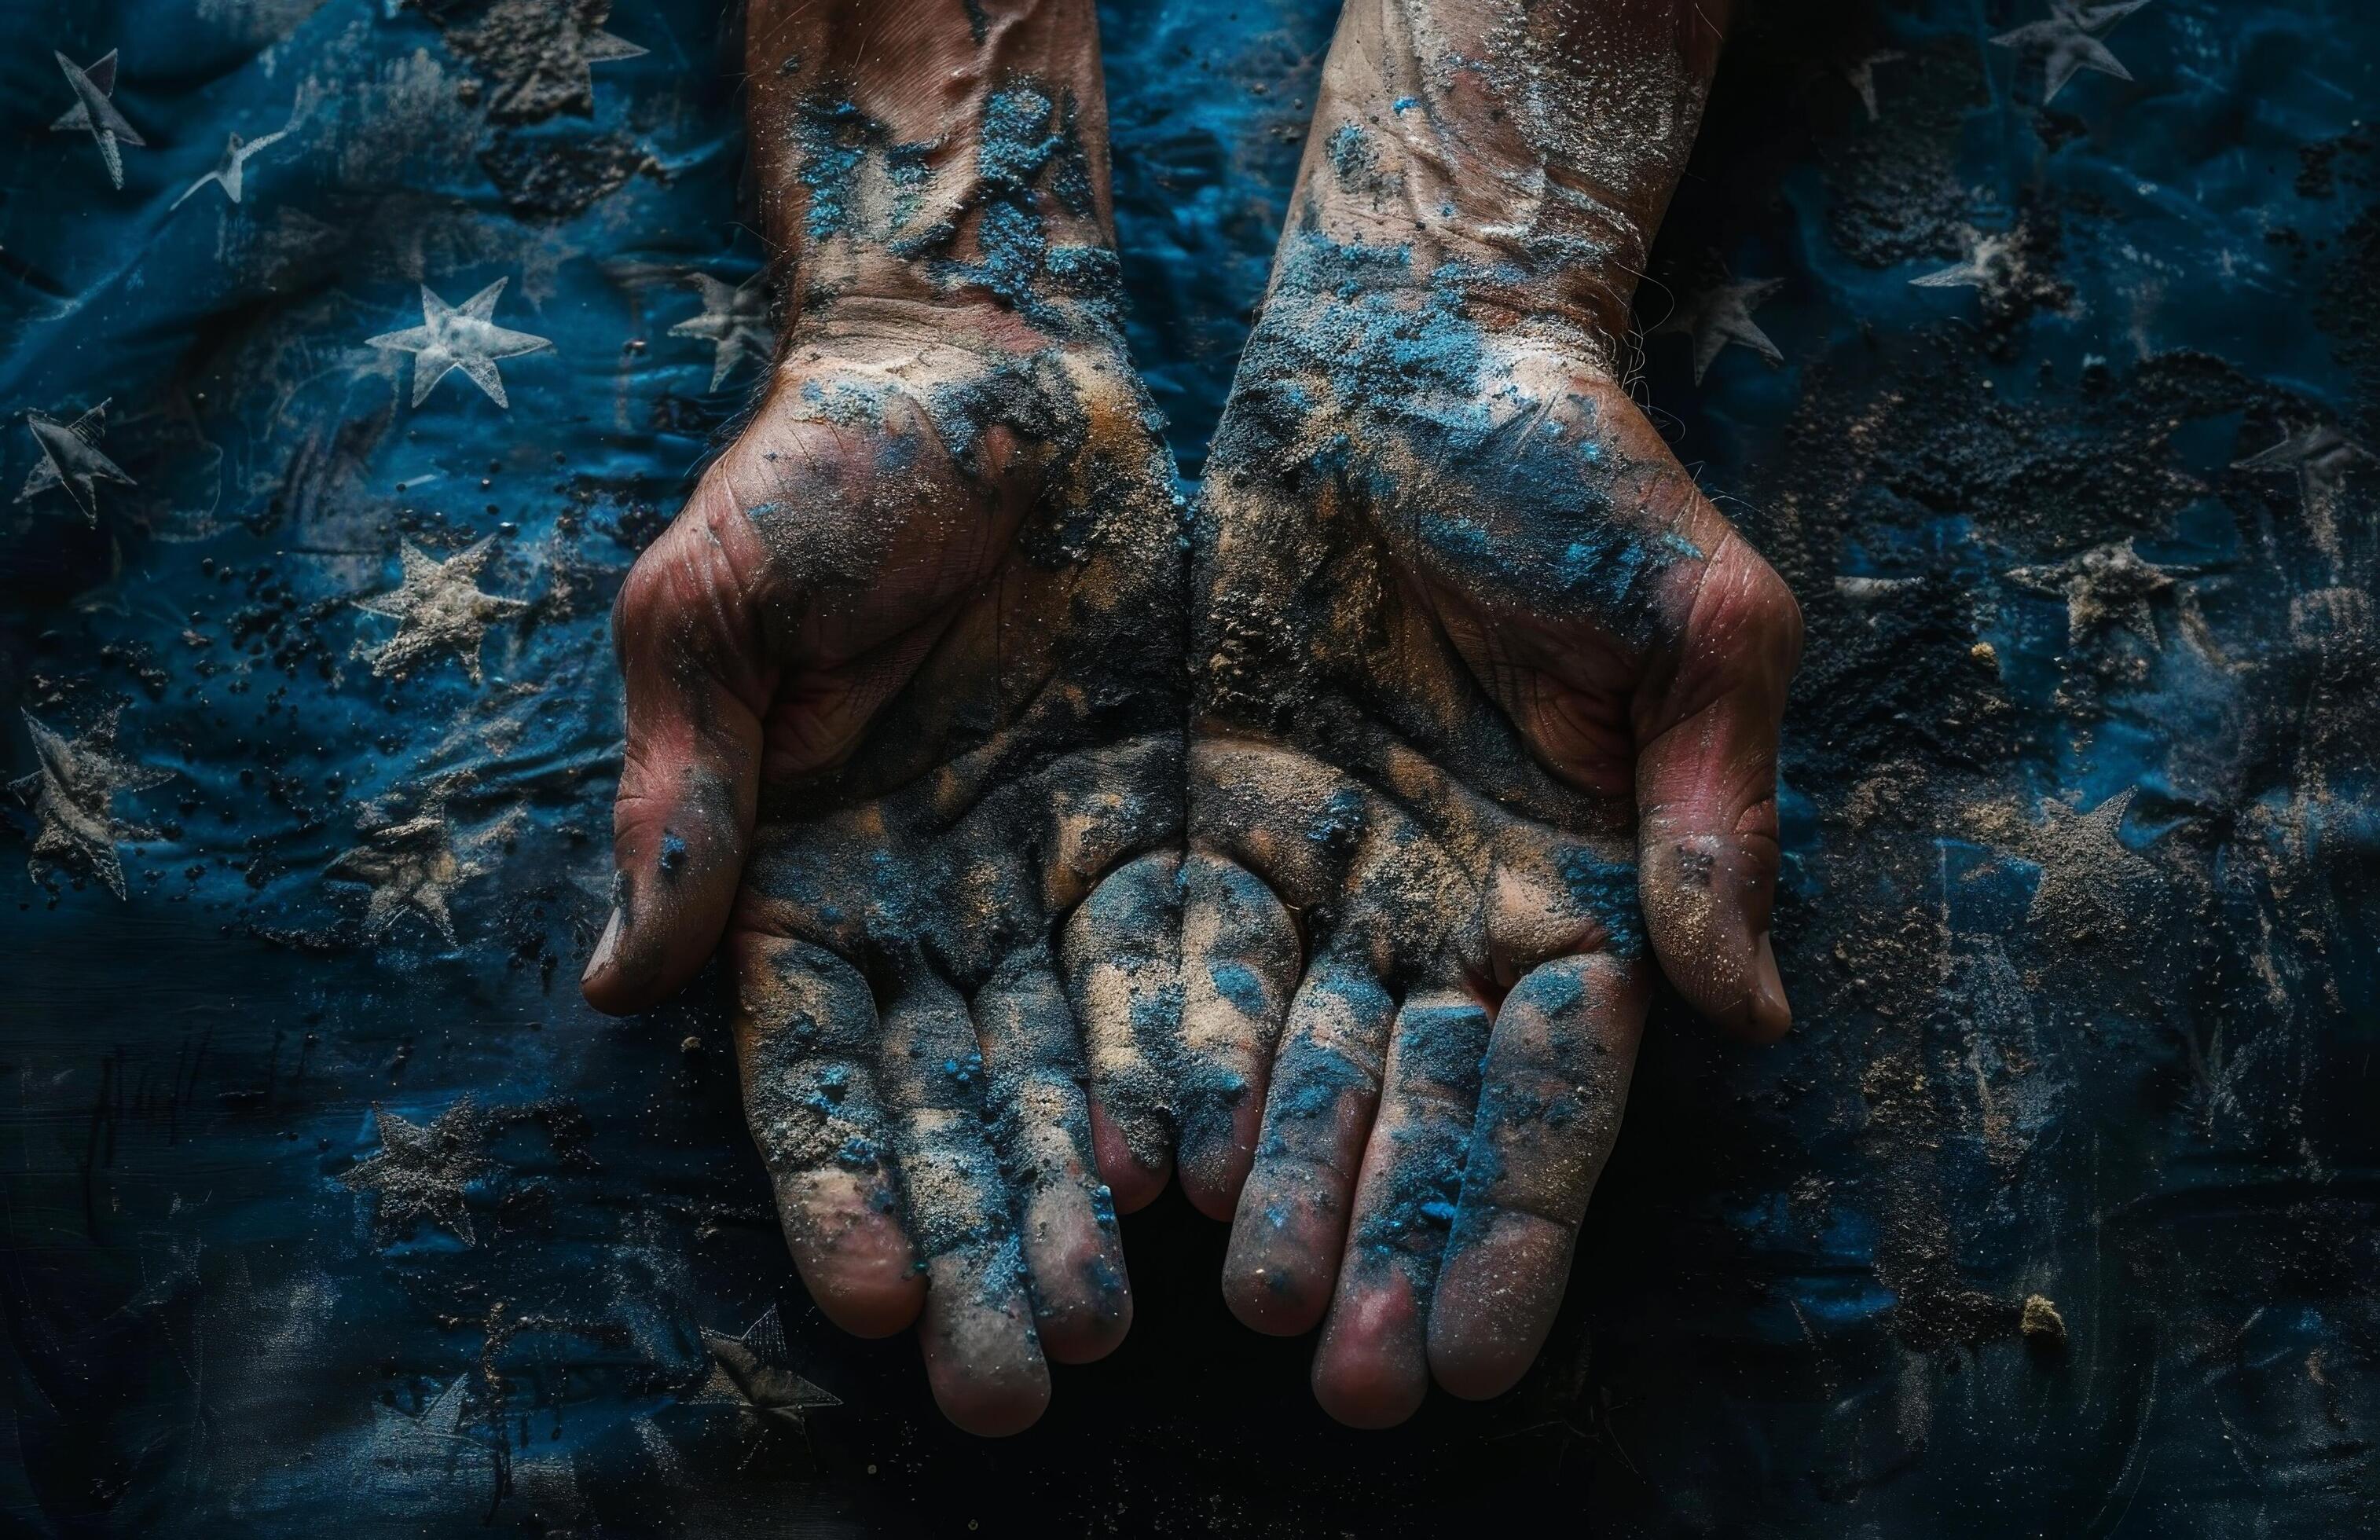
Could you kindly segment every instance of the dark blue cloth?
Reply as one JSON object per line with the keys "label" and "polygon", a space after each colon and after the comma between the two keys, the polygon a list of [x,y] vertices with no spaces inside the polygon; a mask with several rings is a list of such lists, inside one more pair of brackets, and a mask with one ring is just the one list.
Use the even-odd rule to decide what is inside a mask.
{"label": "dark blue cloth", "polygon": [[[1222,1236],[1172,1199],[1127,1223],[1138,1324],[1111,1362],[1060,1374],[1050,1416],[1018,1441],[981,1446],[941,1425],[907,1341],[856,1343],[824,1325],[791,1275],[707,994],[628,1025],[594,1018],[574,988],[602,910],[618,721],[605,607],[754,382],[749,360],[715,390],[693,273],[741,283],[763,255],[740,216],[739,40],[719,0],[542,1],[544,51],[508,52],[472,0],[19,0],[0,19],[0,496],[62,455],[68,482],[0,506],[0,669],[12,776],[0,977],[0,1308],[9,1393],[0,1513],[29,1534],[1452,1533],[1530,1522],[1653,1534],[2339,1534],[2380,1529],[2380,1124],[2374,588],[2380,240],[2371,131],[2380,17],[2342,4],[2168,0],[2087,20],[2131,79],[2085,70],[2044,104],[2047,57],[1993,39],[2051,17],[2047,0],[1749,6],[1644,296],[1645,398],[1690,465],[1803,594],[1811,631],[1784,762],[1788,869],[1777,935],[1801,1026],[1776,1049],[1729,1049],[1681,1016],[1658,1023],[1548,1357],[1512,1398],[1431,1406],[1390,1436],[1335,1429],[1305,1391],[1307,1347],[1241,1332],[1215,1290]],[[1320,0],[1120,0],[1103,9],[1134,345],[1194,477],[1269,262],[1332,17]],[[492,319],[552,345],[498,363],[507,410],[458,371],[412,405],[413,361],[370,344],[504,281]],[[485,637],[383,676],[405,546],[445,561],[479,543]],[[1695,386],[1672,302],[1774,278],[1752,313],[1783,362],[1731,346]],[[754,1409],[722,1364],[757,1363],[840,1398],[797,1422]],[[140,139],[110,172],[57,50]],[[239,202],[203,176],[226,144],[289,130],[245,161]]]}

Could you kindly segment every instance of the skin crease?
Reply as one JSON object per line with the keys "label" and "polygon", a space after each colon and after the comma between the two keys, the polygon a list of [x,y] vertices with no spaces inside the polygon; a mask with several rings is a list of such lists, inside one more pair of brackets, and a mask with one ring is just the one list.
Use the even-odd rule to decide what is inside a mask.
{"label": "skin crease", "polygon": [[1141,912],[1147,891],[1171,891],[1182,830],[1183,597],[1172,468],[1117,329],[1096,28],[1089,3],[1014,4],[895,6],[754,0],[747,32],[754,152],[788,310],[774,373],[749,420],[624,585],[613,624],[627,695],[627,748],[615,810],[615,907],[583,983],[589,1000],[613,1013],[650,1008],[686,985],[717,950],[725,957],[748,1122],[773,1179],[792,1255],[820,1309],[848,1330],[880,1336],[917,1323],[933,1393],[954,1423],[987,1436],[1028,1426],[1049,1399],[1048,1359],[1077,1363],[1109,1352],[1129,1328],[1132,1301],[1099,1151],[1135,1180],[1122,1201],[1146,1201],[1166,1173],[1122,1152],[1163,1145],[1146,1017],[1172,958],[1139,955],[1171,923]]}
{"label": "skin crease", "polygon": [[1525,1368],[1560,1299],[1575,1224],[1617,1126],[1655,958],[1690,1001],[1751,1037],[1781,1033],[1788,1015],[1764,940],[1775,861],[1773,739],[1800,632],[1790,595],[1699,495],[1609,371],[1634,272],[1686,152],[1718,32],[1657,0],[1546,7],[1360,0],[1343,17],[1273,290],[1225,418],[1195,534],[1196,625],[1184,619],[1169,464],[1118,333],[1096,38],[1089,0],[754,1],[748,36],[754,154],[787,301],[781,358],[755,416],[623,588],[614,627],[628,697],[628,747],[615,814],[616,903],[584,982],[600,1009],[643,1010],[684,986],[724,941],[747,1110],[807,1286],[832,1319],[871,1335],[917,1323],[936,1398],[959,1425],[990,1435],[1028,1426],[1048,1401],[1047,1364],[1110,1352],[1131,1319],[1113,1215],[1156,1195],[1175,1147],[1192,1201],[1236,1224],[1226,1294],[1260,1330],[1301,1331],[1329,1315],[1315,1385],[1335,1416],[1373,1426],[1409,1415],[1428,1383],[1492,1395]]}
{"label": "skin crease", "polygon": [[1188,1097],[1214,1088],[1206,1110],[1184,1110],[1180,1170],[1194,1203],[1234,1225],[1223,1287],[1241,1320],[1274,1334],[1322,1328],[1313,1384],[1331,1414],[1362,1427],[1402,1421],[1435,1382],[1468,1398],[1507,1389],[1535,1358],[1562,1295],[1578,1223],[1616,1132],[1656,965],[1698,1011],[1744,1038],[1770,1040],[1791,1022],[1766,932],[1777,869],[1775,740],[1802,628],[1791,593],[1697,491],[1612,373],[1636,271],[1688,153],[1725,9],[1651,0],[1535,7],[1514,0],[1351,0],[1342,14],[1270,292],[1216,439],[1194,538],[1193,724],[1184,972]]}

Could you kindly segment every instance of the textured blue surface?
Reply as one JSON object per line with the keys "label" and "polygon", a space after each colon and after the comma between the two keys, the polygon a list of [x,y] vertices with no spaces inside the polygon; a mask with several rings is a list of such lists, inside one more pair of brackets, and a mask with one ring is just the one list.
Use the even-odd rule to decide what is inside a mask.
{"label": "textured blue surface", "polygon": [[[747,361],[715,393],[691,272],[740,283],[762,256],[738,218],[737,40],[717,0],[617,0],[605,30],[647,52],[591,65],[591,98],[523,111],[519,71],[384,0],[23,0],[0,18],[0,495],[41,463],[25,415],[108,407],[93,524],[65,488],[0,505],[0,681],[12,778],[114,726],[111,811],[124,899],[86,861],[37,859],[60,805],[8,798],[0,965],[0,1299],[10,1396],[0,1512],[30,1534],[806,1533],[1447,1533],[1555,1501],[1623,1534],[2339,1534],[2380,1527],[2380,1081],[2374,465],[2341,448],[2311,480],[2237,464],[2303,430],[2380,443],[2372,118],[2380,18],[2358,6],[2158,0],[2101,32],[2134,79],[2084,72],[2044,108],[2042,66],[1990,40],[2046,13],[2029,0],[1772,7],[1738,37],[1640,310],[1647,326],[1715,281],[1784,280],[1755,313],[1784,363],[1729,347],[1696,389],[1680,337],[1648,337],[1644,394],[1706,481],[1803,594],[1813,637],[1786,753],[1788,879],[1778,933],[1802,1028],[1765,1054],[1722,1048],[1682,1020],[1655,1033],[1548,1361],[1515,1396],[1368,1437],[1330,1427],[1305,1392],[1305,1348],[1240,1332],[1213,1288],[1221,1239],[1172,1201],[1127,1223],[1139,1325],[1113,1362],[1061,1375],[1050,1419],[997,1449],[941,1425],[907,1342],[857,1344],[823,1325],[793,1279],[737,1110],[722,1025],[700,995],[638,1024],[599,1021],[574,990],[602,912],[617,712],[604,609],[754,378]],[[1168,0],[1104,8],[1132,341],[1194,477],[1269,265],[1332,14],[1325,4]],[[486,538],[478,588],[502,598],[470,670],[450,650],[394,680],[372,668],[398,624],[355,603],[398,588],[403,543],[444,559]],[[509,411],[456,372],[410,406],[411,364],[366,344],[505,279],[493,319],[553,345],[500,364]],[[49,130],[75,99],[52,50],[82,66],[121,49],[114,102],[140,135],[115,190],[91,134]],[[714,1368],[758,1319],[752,1351],[840,1397],[801,1428],[750,1410]],[[238,206],[212,184],[174,207],[225,146],[290,125],[248,163]],[[1985,288],[1912,285],[2002,235],[2015,254]],[[2128,540],[2147,577],[2067,563]],[[2064,1342],[2021,1330],[2027,1296],[2055,1302]],[[1881,51],[1871,122],[1843,66]]]}

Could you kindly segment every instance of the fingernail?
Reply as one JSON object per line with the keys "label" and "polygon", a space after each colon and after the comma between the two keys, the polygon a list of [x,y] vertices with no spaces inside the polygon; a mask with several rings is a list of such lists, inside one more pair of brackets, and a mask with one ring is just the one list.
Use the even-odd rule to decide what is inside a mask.
{"label": "fingernail", "polygon": [[623,925],[622,911],[615,905],[611,911],[607,924],[582,976],[582,983],[592,978],[609,965],[613,957]]}
{"label": "fingernail", "polygon": [[1755,1013],[1762,1021],[1782,1028],[1791,1025],[1791,1011],[1786,997],[1773,947],[1771,934],[1764,930],[1756,939],[1754,978],[1756,994]]}

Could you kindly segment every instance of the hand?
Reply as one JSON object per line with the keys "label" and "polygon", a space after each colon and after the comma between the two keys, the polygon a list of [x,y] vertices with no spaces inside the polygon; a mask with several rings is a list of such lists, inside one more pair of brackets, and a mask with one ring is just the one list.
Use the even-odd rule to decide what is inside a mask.
{"label": "hand", "polygon": [[1139,1073],[1132,990],[1112,986],[1144,941],[1120,923],[1172,879],[1182,815],[1179,555],[1169,467],[1145,395],[1111,333],[1055,341],[1004,309],[845,300],[790,342],[758,414],[625,582],[614,620],[627,697],[627,750],[615,811],[616,909],[586,976],[589,1000],[613,1013],[645,1008],[686,984],[724,935],[747,1110],[805,1284],[828,1317],[863,1336],[892,1333],[917,1316],[933,1391],[953,1421],[979,1434],[1014,1431],[1038,1417],[1050,1389],[1044,1358],[1091,1360],[1122,1340],[1132,1311],[1112,1205],[1094,1161],[1084,1049],[1110,1082]]}
{"label": "hand", "polygon": [[1709,503],[1609,371],[1591,332],[1513,313],[1464,289],[1463,263],[1418,272],[1405,248],[1337,241],[1316,217],[1292,231],[1215,444],[1195,540],[1190,850],[1184,871],[1183,1181],[1204,1212],[1236,1216],[1223,1288],[1243,1322],[1283,1335],[1323,1324],[1313,1383],[1331,1413],[1358,1426],[1394,1424],[1417,1408],[1431,1378],[1463,1397],[1499,1394],[1535,1359],[1562,1294],[1578,1224],[1618,1127],[1657,961],[1694,1007],[1744,1037],[1773,1038],[1790,1023],[1767,931],[1779,856],[1774,777],[1777,732],[1802,627],[1787,588]]}

